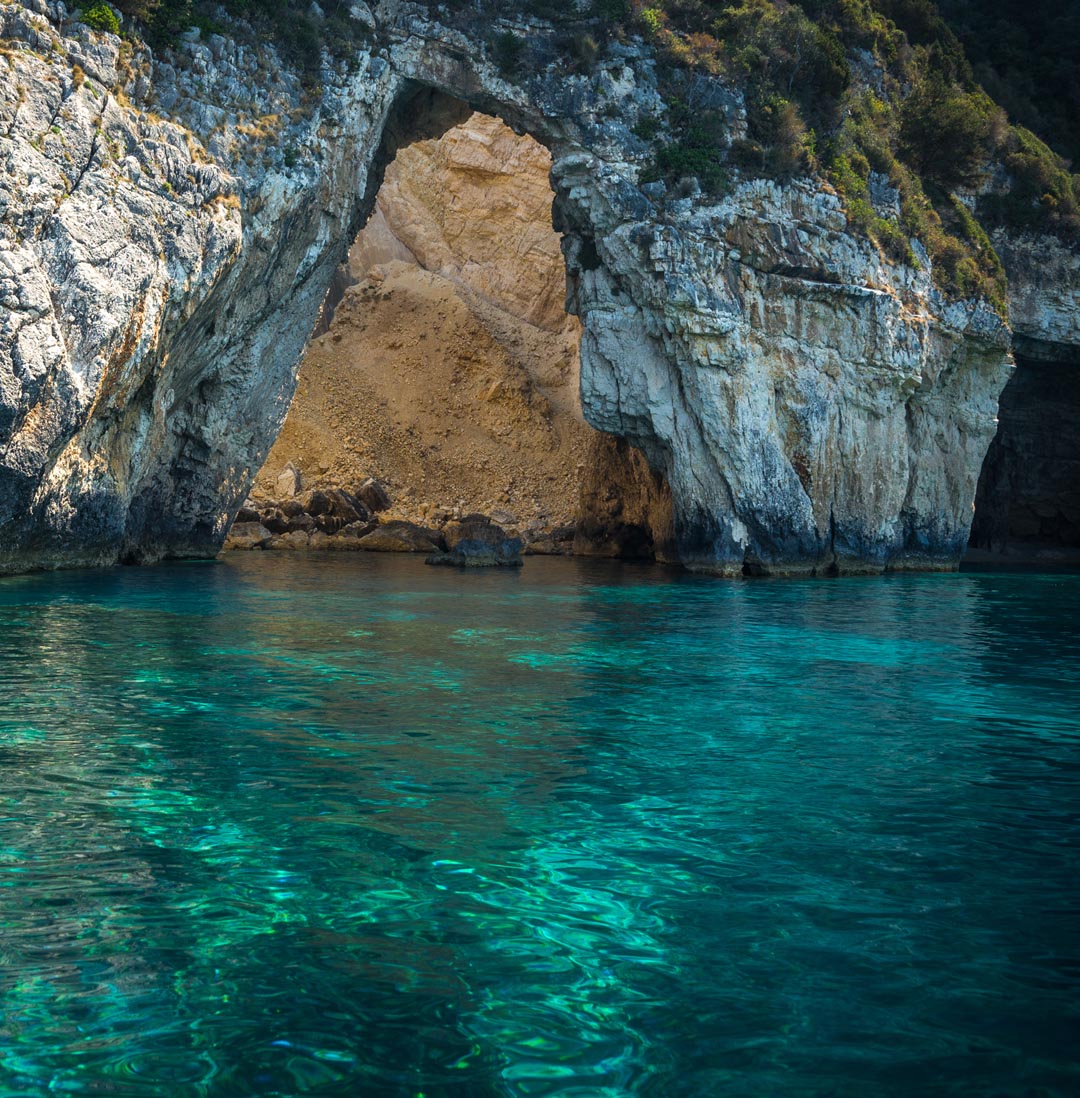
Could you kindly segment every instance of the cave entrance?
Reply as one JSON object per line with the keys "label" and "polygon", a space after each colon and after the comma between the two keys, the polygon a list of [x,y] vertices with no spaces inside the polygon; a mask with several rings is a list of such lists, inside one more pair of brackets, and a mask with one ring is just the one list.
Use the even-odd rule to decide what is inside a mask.
{"label": "cave entrance", "polygon": [[580,403],[580,322],[566,310],[566,266],[552,222],[551,154],[534,139],[441,94],[422,91],[392,117],[387,129],[379,186],[369,213],[334,280],[302,363],[289,413],[237,521],[259,520],[275,537],[261,545],[271,548],[329,548],[339,520],[300,509],[312,492],[345,491],[371,504],[385,490],[377,520],[434,530],[456,518],[479,512],[520,536],[532,552],[650,558],[671,542],[670,496],[662,482],[631,447],[586,425]]}
{"label": "cave entrance", "polygon": [[974,519],[965,563],[980,564],[1080,565],[1080,362],[1017,352],[1015,370],[1000,398],[998,431],[986,456],[978,485]]}

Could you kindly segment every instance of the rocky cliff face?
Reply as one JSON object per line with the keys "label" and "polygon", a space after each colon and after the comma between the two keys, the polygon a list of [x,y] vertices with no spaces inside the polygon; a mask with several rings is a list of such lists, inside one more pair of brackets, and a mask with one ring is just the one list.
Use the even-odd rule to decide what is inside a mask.
{"label": "rocky cliff face", "polygon": [[476,113],[435,140],[419,141],[400,149],[387,171],[376,200],[376,218],[385,227],[383,255],[369,227],[358,240],[352,260],[353,269],[361,274],[375,263],[397,258],[411,258],[422,268],[471,289],[510,314],[548,331],[559,332],[567,328],[564,269],[559,240],[551,225],[550,153],[534,139],[519,137],[497,118]]}
{"label": "rocky cliff face", "polygon": [[[215,552],[283,420],[294,386],[297,361],[344,250],[372,209],[383,164],[410,138],[443,131],[474,108],[496,114],[548,146],[573,310],[582,322],[582,403],[588,422],[637,446],[670,484],[675,544],[683,562],[721,572],[953,566],[966,543],[979,467],[995,430],[996,400],[1008,374],[1009,330],[978,302],[945,303],[926,269],[891,264],[848,227],[838,198],[816,180],[738,182],[720,203],[638,184],[647,151],[631,129],[643,117],[663,124],[647,49],[612,46],[587,75],[552,65],[523,84],[508,81],[488,59],[480,34],[443,26],[416,6],[392,2],[352,10],[371,31],[348,64],[325,64],[316,94],[258,45],[218,37],[186,42],[178,58],[155,58],[65,19],[62,4],[0,4],[6,75],[0,84],[3,325],[0,331],[0,536],[4,568]],[[722,113],[734,137],[744,124],[738,90],[705,80],[691,91],[696,104]],[[543,37],[541,24],[516,30]]]}

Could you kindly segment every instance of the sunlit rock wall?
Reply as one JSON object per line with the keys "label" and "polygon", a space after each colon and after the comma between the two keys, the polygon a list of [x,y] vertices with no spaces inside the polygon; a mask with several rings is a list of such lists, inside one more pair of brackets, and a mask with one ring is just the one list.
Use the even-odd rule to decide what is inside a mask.
{"label": "sunlit rock wall", "polygon": [[[819,180],[737,182],[718,204],[638,183],[650,152],[632,133],[641,118],[665,125],[649,51],[635,42],[605,51],[588,74],[549,64],[521,85],[507,80],[487,56],[487,28],[451,29],[408,3],[374,4],[371,33],[348,62],[325,62],[315,93],[253,39],[185,41],[176,55],[154,59],[63,19],[58,6],[0,4],[6,78],[1,81],[4,317],[0,338],[0,541],[4,568],[214,552],[282,423],[295,383],[297,362],[334,272],[374,203],[383,165],[416,126],[453,125],[444,95],[499,116],[548,145],[572,308],[582,321],[582,403],[588,422],[639,447],[670,484],[677,554],[691,566],[723,572],[952,567],[966,544],[979,468],[994,431],[997,397],[1007,377],[1009,332],[997,316],[977,301],[946,303],[932,286],[929,268],[892,265],[848,227],[838,198]],[[732,138],[746,125],[740,90],[708,79],[689,89],[692,101],[726,116]],[[535,41],[554,32],[536,21],[515,28]]]}

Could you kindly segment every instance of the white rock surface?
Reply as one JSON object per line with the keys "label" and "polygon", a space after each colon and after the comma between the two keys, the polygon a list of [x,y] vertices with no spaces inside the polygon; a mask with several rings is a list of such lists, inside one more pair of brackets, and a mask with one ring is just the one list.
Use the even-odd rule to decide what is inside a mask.
{"label": "white rock surface", "polygon": [[[847,228],[837,198],[815,182],[743,184],[721,203],[647,196],[635,182],[648,154],[629,127],[658,101],[650,61],[630,46],[586,75],[547,70],[522,87],[508,83],[483,55],[481,27],[466,33],[431,22],[414,5],[372,4],[370,33],[349,63],[324,60],[317,94],[255,40],[187,41],[180,55],[154,58],[111,36],[62,20],[62,8],[35,1],[0,8],[0,451],[0,570],[216,552],[289,407],[299,358],[334,270],[374,202],[385,135],[400,145],[413,127],[446,128],[468,110],[419,88],[432,88],[506,119],[553,150],[556,227],[565,234],[570,303],[584,323],[582,397],[589,421],[638,445],[670,481],[678,553],[692,566],[722,571],[951,566],[966,542],[979,466],[994,430],[997,399],[1008,372],[1009,331],[977,302],[947,305],[932,287],[928,270],[891,266]],[[1034,327],[1075,339],[1075,302],[1034,281],[1014,294]],[[716,83],[703,90],[737,135],[746,118],[737,93]]]}

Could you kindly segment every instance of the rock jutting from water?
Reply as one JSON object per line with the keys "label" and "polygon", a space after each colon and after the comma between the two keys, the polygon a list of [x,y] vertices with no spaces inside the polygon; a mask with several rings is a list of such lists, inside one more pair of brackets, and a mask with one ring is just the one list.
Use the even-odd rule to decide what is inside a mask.
{"label": "rock jutting from water", "polygon": [[[401,2],[376,3],[348,60],[324,53],[316,87],[254,37],[188,34],[160,55],[69,19],[61,3],[1,4],[3,171],[0,181],[0,568],[7,570],[206,554],[217,551],[286,415],[300,356],[345,249],[373,208],[382,168],[402,143],[448,129],[476,109],[501,116],[551,149],[555,228],[563,235],[569,308],[582,322],[581,397],[587,422],[637,447],[670,490],[672,555],[691,567],[732,574],[954,567],[967,542],[977,478],[996,426],[997,401],[1010,369],[1010,330],[981,299],[946,300],[933,284],[928,257],[913,243],[918,264],[890,261],[848,222],[840,196],[819,178],[753,179],[736,175],[722,198],[641,181],[652,152],[634,130],[666,125],[652,49],[638,40],[612,44],[583,71],[549,61],[518,82],[496,64],[483,27]],[[1074,265],[1061,267],[1072,286],[1047,288],[1002,247],[1028,340],[1078,344]],[[690,91],[736,141],[746,135],[745,101],[739,86],[703,76]],[[508,16],[507,29],[540,44],[556,39],[553,27]]]}
{"label": "rock jutting from water", "polygon": [[521,566],[524,543],[522,538],[507,533],[487,516],[472,514],[446,524],[442,532],[446,551],[430,554],[426,560],[426,564],[468,567],[478,567]]}

